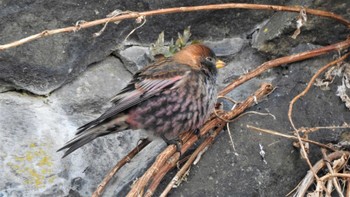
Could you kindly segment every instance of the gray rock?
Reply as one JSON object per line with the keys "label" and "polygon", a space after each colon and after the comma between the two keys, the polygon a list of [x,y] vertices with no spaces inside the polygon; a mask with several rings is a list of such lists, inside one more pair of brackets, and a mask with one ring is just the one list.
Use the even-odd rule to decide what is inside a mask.
{"label": "gray rock", "polygon": [[[64,196],[68,195],[79,196],[86,196],[91,194],[103,178],[119,159],[127,154],[137,143],[141,136],[146,137],[137,131],[127,131],[98,139],[61,160],[62,153],[57,153],[56,150],[73,137],[77,127],[99,116],[108,105],[108,100],[130,80],[131,76],[130,72],[126,70],[119,60],[113,57],[109,57],[105,60],[92,66],[74,81],[66,85],[47,97],[42,97],[12,92],[0,93],[0,140],[0,173],[3,177],[0,181],[0,196]],[[118,191],[123,191],[124,187],[128,188],[131,181],[152,161],[154,157],[165,144],[160,141],[155,141],[132,162],[126,166],[126,173],[120,173],[117,180],[111,186],[113,191],[107,191],[105,195],[111,195]]]}
{"label": "gray rock", "polygon": [[[333,60],[333,54],[328,56],[309,60],[274,69],[272,72],[275,77],[273,83],[277,88],[266,99],[248,110],[265,113],[269,112],[276,117],[248,114],[235,120],[229,127],[234,142],[235,150],[233,150],[227,131],[223,131],[211,147],[201,156],[201,160],[197,165],[192,166],[187,181],[182,183],[177,189],[173,189],[169,196],[284,196],[296,187],[301,180],[306,174],[309,168],[305,161],[301,157],[298,149],[292,147],[292,141],[279,137],[253,131],[247,128],[247,125],[268,129],[291,135],[292,131],[287,114],[290,100],[305,88],[315,70]],[[345,122],[350,123],[350,112],[336,95],[337,86],[342,83],[338,78],[330,87],[330,91],[325,91],[313,86],[310,91],[295,104],[293,112],[293,119],[298,128],[303,126],[307,127],[337,125],[341,125]],[[345,129],[321,130],[310,134],[308,138],[325,144],[337,142]],[[309,157],[313,164],[322,158],[319,147],[311,145]],[[253,90],[251,84],[243,84],[241,89],[235,89],[233,95],[237,94],[243,89]],[[172,177],[168,176],[159,190],[160,192]],[[261,149],[265,152],[265,163],[260,154]],[[260,80],[265,80],[263,76]]]}
{"label": "gray rock", "polygon": [[[113,54],[120,58],[130,72],[134,73],[138,70],[142,68],[152,62],[153,57],[151,56],[149,47],[138,46],[132,45],[136,43],[129,43],[130,47],[123,47],[126,49],[120,49]],[[206,45],[212,49],[218,57],[227,56],[233,55],[238,52],[241,51],[242,47],[248,45],[248,39],[236,38],[226,38],[220,41],[206,41],[202,43]]]}
{"label": "gray rock", "polygon": [[[77,127],[96,118],[110,106],[108,102],[130,79],[133,73],[148,61],[148,45],[156,40],[161,31],[165,31],[166,41],[176,37],[178,33],[191,24],[192,39],[201,40],[210,45],[219,56],[229,64],[220,70],[219,85],[222,88],[234,79],[264,62],[268,58],[249,46],[248,39],[253,30],[263,25],[253,44],[259,50],[276,55],[287,54],[308,50],[317,46],[299,43],[327,44],[345,38],[349,31],[331,20],[322,20],[318,17],[311,17],[296,41],[290,41],[297,14],[277,13],[269,20],[273,13],[269,11],[243,10],[221,10],[204,12],[184,13],[148,17],[145,25],[139,29],[124,43],[121,42],[129,32],[138,25],[131,20],[122,22],[118,25],[110,24],[100,37],[93,38],[92,34],[99,31],[103,26],[41,39],[0,53],[0,93],[0,106],[0,196],[89,196],[112,167],[137,144],[138,139],[145,136],[141,131],[128,131],[96,139],[62,160],[56,150],[73,137]],[[305,174],[308,168],[288,140],[248,131],[246,124],[287,132],[291,129],[286,115],[290,99],[301,91],[317,68],[309,65],[323,65],[333,58],[329,56],[272,69],[226,95],[239,101],[252,93],[263,81],[272,81],[278,87],[268,98],[251,109],[262,112],[270,112],[276,116],[276,120],[267,116],[245,115],[229,125],[236,148],[234,152],[224,132],[202,157],[200,163],[192,168],[188,181],[172,192],[171,196],[282,196],[292,189]],[[172,1],[142,2],[134,0],[122,2],[114,1],[75,2],[70,1],[50,2],[40,1],[0,1],[0,25],[1,43],[6,43],[44,30],[74,25],[77,20],[92,20],[103,17],[115,9],[128,10],[146,10],[180,6],[219,3],[218,1]],[[296,104],[293,117],[297,126],[338,125],[349,121],[350,114],[336,95],[337,79],[327,92],[318,88],[314,88]],[[124,196],[128,191],[131,183],[147,168],[159,151],[165,147],[161,140],[152,143],[118,173],[106,190],[105,196]],[[314,1],[312,7],[334,11],[348,18],[348,1]],[[326,143],[339,141],[339,136],[346,131],[329,132],[325,130],[311,134],[310,138]],[[312,163],[321,158],[316,147],[311,147],[310,159]],[[259,3],[282,4],[287,1],[259,1]],[[259,154],[261,144],[266,153],[264,162]],[[226,101],[226,108],[231,108],[230,103]],[[27,91],[9,91],[14,89],[22,89]],[[294,5],[300,1],[288,1]],[[37,96],[28,92],[47,96]],[[310,1],[306,1],[305,6],[309,5]],[[263,34],[267,27],[267,35]],[[169,180],[169,175],[163,185]]]}
{"label": "gray rock", "polygon": [[73,115],[77,113],[86,113],[96,114],[100,113],[107,107],[106,103],[122,89],[131,79],[132,75],[117,58],[110,56],[101,62],[90,66],[88,71],[79,76],[77,79],[51,94],[50,99],[59,102],[65,112],[69,115]]}
{"label": "gray rock", "polygon": [[149,47],[136,46],[132,46],[122,50],[121,50],[115,53],[115,55],[119,57],[123,62],[126,67],[130,72],[135,73],[135,72],[151,62]]}
{"label": "gray rock", "polygon": [[[220,88],[224,88],[232,81],[242,75],[247,73],[247,72],[252,70],[267,60],[256,50],[252,48],[248,45],[247,41],[244,41],[244,45],[241,46],[241,50],[233,55],[229,56],[229,59],[224,59],[227,63],[226,67],[219,69],[218,84]],[[237,87],[236,91],[229,92],[226,96],[234,99],[240,101],[244,99],[249,95],[257,88],[259,87],[262,82],[267,82],[272,81],[275,77],[273,72],[268,72],[261,76],[253,79],[247,82],[247,85]],[[223,99],[222,101],[226,102],[227,100]]]}
{"label": "gray rock", "polygon": [[[100,61],[110,54],[121,45],[124,45],[123,41],[133,28],[139,26],[132,19],[118,24],[109,24],[101,36],[94,38],[93,34],[101,30],[102,25],[82,30],[72,33],[61,34],[37,40],[12,49],[5,50],[0,53],[0,90],[5,91],[11,89],[23,89],[39,95],[46,95],[72,80],[85,70],[92,63]],[[134,0],[124,2],[114,1],[91,1],[83,2],[76,0],[50,2],[42,0],[38,1],[27,1],[23,2],[5,1],[0,1],[0,31],[2,44],[8,43],[42,31],[46,29],[52,29],[74,25],[78,20],[93,20],[103,18],[108,14],[117,9],[122,10],[142,11],[170,7],[198,5],[225,2],[212,0],[203,2],[199,0],[189,2],[177,1],[168,1],[142,2]],[[129,40],[146,45],[155,41],[161,31],[165,31],[168,40],[176,37],[178,32],[182,32],[185,27],[190,26],[194,39],[201,40],[214,40],[243,33],[270,15],[270,12],[246,10],[221,10],[217,11],[183,13],[148,17],[145,25],[130,36]],[[265,1],[270,3],[281,2],[279,1]]]}
{"label": "gray rock", "polygon": [[228,56],[233,55],[237,53],[242,50],[242,47],[248,43],[248,40],[237,37],[235,38],[226,38],[220,41],[208,41],[203,43],[205,44],[213,50],[218,57],[224,56]]}
{"label": "gray rock", "polygon": [[[295,40],[291,37],[296,29],[296,23],[299,13],[276,12],[269,20],[266,24],[259,29],[259,31],[253,39],[252,46],[262,52],[270,54],[274,56],[281,56],[290,54],[289,50],[301,43],[311,43],[319,45],[326,45],[344,40],[345,40],[350,32],[348,28],[337,21],[316,16],[307,15],[308,18],[306,23],[301,28],[301,32]],[[347,11],[350,6],[350,1],[336,0],[331,2],[327,1],[313,1],[309,0],[305,1],[293,0],[288,3],[290,5],[300,5],[305,7],[329,11],[340,15],[345,18],[350,18],[350,12]]]}

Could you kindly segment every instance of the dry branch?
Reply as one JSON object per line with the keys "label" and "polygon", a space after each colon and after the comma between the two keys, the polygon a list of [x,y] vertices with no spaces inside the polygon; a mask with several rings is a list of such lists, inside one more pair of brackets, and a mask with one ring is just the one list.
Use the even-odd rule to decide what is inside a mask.
{"label": "dry branch", "polygon": [[[175,153],[175,146],[170,146],[162,152],[157,158],[155,162],[139,180],[133,186],[128,196],[134,196],[143,195],[145,187],[150,184],[150,186],[144,195],[148,196],[153,195],[154,191],[165,174],[174,167],[179,158],[179,153]],[[259,75],[268,69],[284,64],[307,59],[313,57],[324,54],[331,51],[340,50],[346,48],[350,46],[350,38],[348,40],[324,47],[306,52],[301,53],[281,58],[267,62],[263,64],[256,69],[243,76],[229,84],[224,90],[220,92],[220,95],[224,95],[238,86],[252,78]],[[223,118],[228,120],[242,113],[250,105],[243,103],[239,107],[232,111],[223,115],[222,118],[223,119],[217,118],[212,119],[205,124],[200,131],[200,135],[203,136],[213,128],[216,126],[224,124]],[[184,140],[185,142],[181,150],[182,154],[198,140],[196,136],[188,137],[190,139],[188,141]],[[255,103],[256,98],[263,95],[257,95],[256,97],[248,97],[247,102]],[[309,140],[308,141],[327,148],[333,150],[331,147]],[[265,84],[265,90],[272,91],[272,86]],[[165,192],[166,194],[171,186],[170,185]],[[152,179],[152,178],[156,174],[158,175]],[[151,179],[152,183],[149,183]],[[266,94],[266,92],[262,94]]]}
{"label": "dry branch", "polygon": [[[314,83],[317,77],[326,70],[330,67],[339,62],[343,60],[348,57],[350,53],[348,53],[344,55],[336,60],[333,61],[323,67],[317,71],[317,73],[313,76],[309,82],[308,86],[304,89],[305,90],[295,97],[294,97],[290,103],[288,113],[288,118],[294,130],[295,135],[297,136],[298,140],[301,150],[302,157],[305,159],[318,183],[318,184],[322,182],[321,181],[318,176],[316,172],[313,169],[310,161],[305,147],[299,134],[299,130],[296,128],[292,119],[292,112],[294,103],[301,97],[305,95],[309,90]],[[328,192],[328,191],[322,184],[321,186],[324,191]]]}
{"label": "dry branch", "polygon": [[[247,128],[252,129],[252,130],[265,133],[282,137],[289,139],[296,140],[298,140],[298,138],[294,136],[285,134],[275,131],[267,129],[264,129],[256,127],[249,125],[247,125]],[[320,147],[325,148],[332,151],[336,151],[333,147],[323,144],[319,142],[314,141],[307,139],[302,138],[301,140],[304,142],[306,142],[311,143]]]}
{"label": "dry branch", "polygon": [[317,71],[311,79],[308,84],[306,88],[299,94],[295,97],[294,97],[290,103],[288,113],[288,117],[291,124],[295,131],[297,131],[297,130],[293,122],[292,117],[292,112],[294,103],[301,97],[305,95],[309,90],[314,83],[316,79],[320,74],[324,72],[329,68],[334,65],[346,59],[350,54],[350,52],[341,57],[329,63]]}
{"label": "dry branch", "polygon": [[212,135],[211,135],[195,150],[187,161],[176,174],[171,181],[167,186],[160,196],[162,197],[166,197],[167,195],[171,190],[174,186],[176,184],[184,178],[184,176],[189,169],[192,164],[199,154],[204,150],[210,145],[211,145],[217,136],[222,130],[225,125],[226,124],[223,124],[215,130]]}
{"label": "dry branch", "polygon": [[241,75],[238,79],[233,81],[222,90],[219,94],[221,96],[225,95],[231,91],[235,88],[247,81],[253,78],[258,76],[267,70],[281,65],[295,62],[307,59],[325,54],[332,51],[338,51],[350,47],[350,38],[347,39],[347,40],[334,44],[323,47],[305,52],[279,58],[265,62],[255,69],[244,75]]}
{"label": "dry branch", "polygon": [[[198,6],[181,7],[161,9],[142,12],[125,12],[120,15],[88,22],[81,23],[74,26],[50,30],[46,30],[34,35],[6,44],[0,46],[0,51],[27,43],[41,38],[50,36],[61,33],[75,32],[87,28],[108,23],[137,18],[157,15],[187,12],[216,10],[231,9],[244,9],[267,10],[295,12],[305,11],[308,14],[330,18],[336,20],[350,28],[350,22],[342,17],[331,12],[324,11],[299,7],[267,5],[232,3],[226,4],[218,4]],[[137,182],[133,186],[128,196],[138,196],[144,194],[144,188],[148,185],[150,185],[145,195],[152,195],[162,178],[169,170],[175,166],[180,156],[180,153],[175,153],[176,149],[175,146],[169,146],[158,156],[155,162]],[[303,60],[325,54],[331,51],[341,50],[350,46],[350,39],[331,45],[310,51],[284,57],[266,62],[254,70],[232,82],[224,89],[220,93],[221,97],[243,83],[259,75],[269,69],[275,67],[285,64]],[[206,123],[200,131],[200,135],[203,136],[215,127],[217,128],[213,136],[208,137],[197,149],[176,176],[177,178],[182,177],[192,163],[198,153],[211,144],[215,137],[221,130],[225,123],[223,119],[231,119],[242,113],[248,107],[255,103],[255,99],[265,95],[272,90],[272,85],[264,84],[261,92],[254,97],[250,97],[238,107],[231,111],[222,115],[222,119],[217,117],[210,120]],[[118,170],[136,154],[136,152],[132,152],[116,165],[105,178],[92,196],[100,196],[109,181]],[[315,166],[311,168],[308,174],[307,184],[312,184],[315,173],[324,166],[324,161],[320,160]],[[197,136],[187,136],[185,143],[182,147],[181,152],[182,154],[197,141]],[[321,178],[323,180],[337,176],[349,178],[347,174],[334,173]],[[347,152],[334,152],[327,157],[335,159],[341,154],[350,154]],[[164,195],[171,190],[173,183],[172,181],[164,192]],[[298,134],[299,141],[305,141],[318,144],[310,140],[301,139]],[[301,193],[305,194],[304,190],[298,190],[299,195]],[[348,183],[348,194],[350,191]],[[302,184],[302,187],[309,187]],[[146,146],[147,142],[141,146]],[[152,183],[148,184],[151,179]]]}
{"label": "dry branch", "polygon": [[[160,154],[162,159],[157,158],[153,165],[147,171],[136,183],[128,194],[128,196],[136,196],[140,195],[145,194],[145,196],[152,196],[160,181],[165,175],[165,174],[175,166],[179,159],[179,153],[175,153],[173,144],[167,148]],[[249,97],[235,109],[224,114],[223,117],[226,119],[231,119],[239,115],[246,109],[256,103],[256,100],[259,100],[263,97],[271,92],[273,88],[271,84],[264,83],[256,92],[255,94]],[[198,154],[202,150],[206,147],[211,144],[215,137],[222,129],[225,125],[225,122],[220,119],[221,118],[216,117],[205,124],[200,131],[200,135],[204,136],[211,130],[216,127],[214,136],[210,136],[204,141],[204,145],[200,145],[191,158],[190,162],[185,164],[185,168],[188,168],[193,161],[193,160]],[[198,139],[197,135],[192,134],[188,141],[185,141],[181,149],[181,153],[186,152]],[[151,182],[148,190],[144,194],[145,187]],[[187,172],[184,168],[181,173]],[[170,191],[169,188],[166,190]]]}
{"label": "dry branch", "polygon": [[[161,196],[166,196],[173,187],[175,183],[179,180],[181,180],[199,154],[209,146],[213,142],[216,137],[222,130],[225,125],[225,121],[218,117],[215,119],[220,121],[220,126],[217,127],[212,135],[209,136],[192,154],[188,160],[185,164],[177,173],[175,176],[167,186],[165,190],[162,192]],[[254,105],[256,100],[260,100],[263,97],[269,94],[273,89],[271,84],[264,83],[261,86],[253,95],[249,97],[243,102],[238,106],[229,112],[224,115],[226,120],[227,119],[232,119],[236,117],[244,111],[249,107],[253,105]],[[214,126],[216,125],[211,125]]]}
{"label": "dry branch", "polygon": [[348,196],[346,197],[350,196],[350,178],[348,178],[347,181],[346,191],[345,196]]}
{"label": "dry branch", "polygon": [[41,32],[7,44],[0,45],[0,51],[10,48],[18,46],[41,38],[50,36],[61,33],[74,32],[87,28],[107,23],[120,21],[128,19],[136,19],[140,17],[154,16],[155,15],[170,14],[184,12],[206,11],[211,10],[236,9],[244,9],[267,10],[284,11],[291,12],[295,12],[299,13],[302,9],[308,14],[330,18],[336,20],[350,28],[350,22],[339,15],[330,12],[319,10],[313,9],[309,9],[302,7],[283,6],[273,5],[248,4],[240,3],[228,3],[226,4],[217,4],[197,6],[180,7],[172,8],[167,8],[155,10],[140,12],[135,12],[127,11],[117,16],[100,19],[77,24],[76,26],[72,26],[58,29],[49,30],[45,30]]}
{"label": "dry branch", "polygon": [[99,185],[92,195],[92,197],[98,197],[102,195],[107,185],[113,177],[118,171],[119,169],[127,163],[139,152],[151,142],[150,140],[144,139],[140,144],[131,151],[113,167],[107,175]]}
{"label": "dry branch", "polygon": [[[331,165],[327,154],[325,149],[321,149],[321,150],[323,157],[323,159],[327,162],[325,162],[328,169],[331,174],[338,173],[337,170],[335,173],[333,167]],[[334,185],[338,194],[340,197],[344,197],[344,195],[343,195],[341,190],[340,185],[337,178],[335,177],[333,177],[332,180],[327,181],[331,184],[328,185]],[[327,186],[327,192],[330,193],[331,193],[332,189],[331,191]]]}
{"label": "dry branch", "polygon": [[[325,167],[326,163],[326,161],[322,159],[321,158],[312,168],[312,170],[310,169],[307,173],[307,174],[302,181],[298,189],[294,195],[292,196],[295,197],[302,197],[306,196],[306,193],[308,189],[312,184],[314,182],[314,178],[315,178],[312,171],[318,172],[323,168]],[[333,161],[340,158],[344,155],[345,155],[348,157],[350,156],[350,152],[344,151],[337,151],[328,155],[329,161]]]}
{"label": "dry branch", "polygon": [[[168,159],[170,154],[171,155],[174,154],[176,151],[176,146],[174,145],[170,145],[172,146],[168,146],[163,152],[158,155],[156,160],[152,166],[146,171],[142,177],[138,179],[134,185],[133,185],[131,190],[130,191],[127,196],[129,197],[136,196],[143,196],[144,192],[143,188],[145,187],[148,182],[154,175],[154,174],[159,172],[159,170],[165,163]],[[175,153],[178,154],[180,153]],[[138,189],[141,188],[143,189]]]}

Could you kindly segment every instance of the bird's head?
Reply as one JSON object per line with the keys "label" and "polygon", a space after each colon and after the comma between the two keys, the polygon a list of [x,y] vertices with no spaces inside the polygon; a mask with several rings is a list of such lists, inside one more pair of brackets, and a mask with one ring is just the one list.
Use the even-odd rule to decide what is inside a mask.
{"label": "bird's head", "polygon": [[188,65],[194,68],[195,69],[202,69],[207,70],[211,72],[216,72],[216,68],[221,68],[225,66],[224,62],[218,59],[217,59],[215,54],[211,49],[206,46],[202,44],[194,44],[186,47],[174,55],[174,60],[179,63]]}

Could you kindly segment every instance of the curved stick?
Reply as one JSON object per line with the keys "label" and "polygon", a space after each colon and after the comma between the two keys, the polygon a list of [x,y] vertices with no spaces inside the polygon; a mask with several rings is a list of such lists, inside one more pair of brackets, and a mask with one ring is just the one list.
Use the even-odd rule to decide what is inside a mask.
{"label": "curved stick", "polygon": [[10,48],[14,47],[45,37],[61,33],[72,32],[102,24],[120,21],[128,19],[136,19],[136,18],[149,16],[185,12],[205,11],[212,10],[235,9],[244,9],[267,10],[283,11],[294,12],[299,12],[303,10],[308,14],[326,17],[336,20],[350,28],[350,21],[346,20],[341,16],[330,12],[319,10],[313,9],[309,9],[302,7],[283,6],[273,5],[250,4],[240,3],[229,3],[225,4],[217,4],[197,6],[180,7],[172,8],[167,8],[155,10],[140,12],[132,12],[128,11],[120,15],[115,16],[82,23],[77,25],[58,29],[49,30],[45,30],[40,33],[35,34],[30,36],[7,44],[0,45],[0,51]]}

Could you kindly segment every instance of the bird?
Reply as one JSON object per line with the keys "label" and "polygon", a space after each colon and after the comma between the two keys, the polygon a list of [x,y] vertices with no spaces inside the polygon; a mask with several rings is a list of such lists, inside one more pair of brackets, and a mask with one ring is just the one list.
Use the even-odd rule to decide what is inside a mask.
{"label": "bird", "polygon": [[198,129],[202,126],[213,110],[216,102],[218,89],[217,82],[218,68],[224,67],[225,63],[217,58],[215,54],[210,48],[203,44],[193,44],[185,47],[171,57],[163,58],[141,69],[134,74],[130,82],[117,94],[110,101],[113,105],[108,109],[98,118],[78,128],[76,136],[65,144],[59,151],[66,149],[63,158],[84,145],[99,137],[129,129],[144,129],[150,138],[157,137],[161,137],[168,145],[175,141],[181,133]]}

